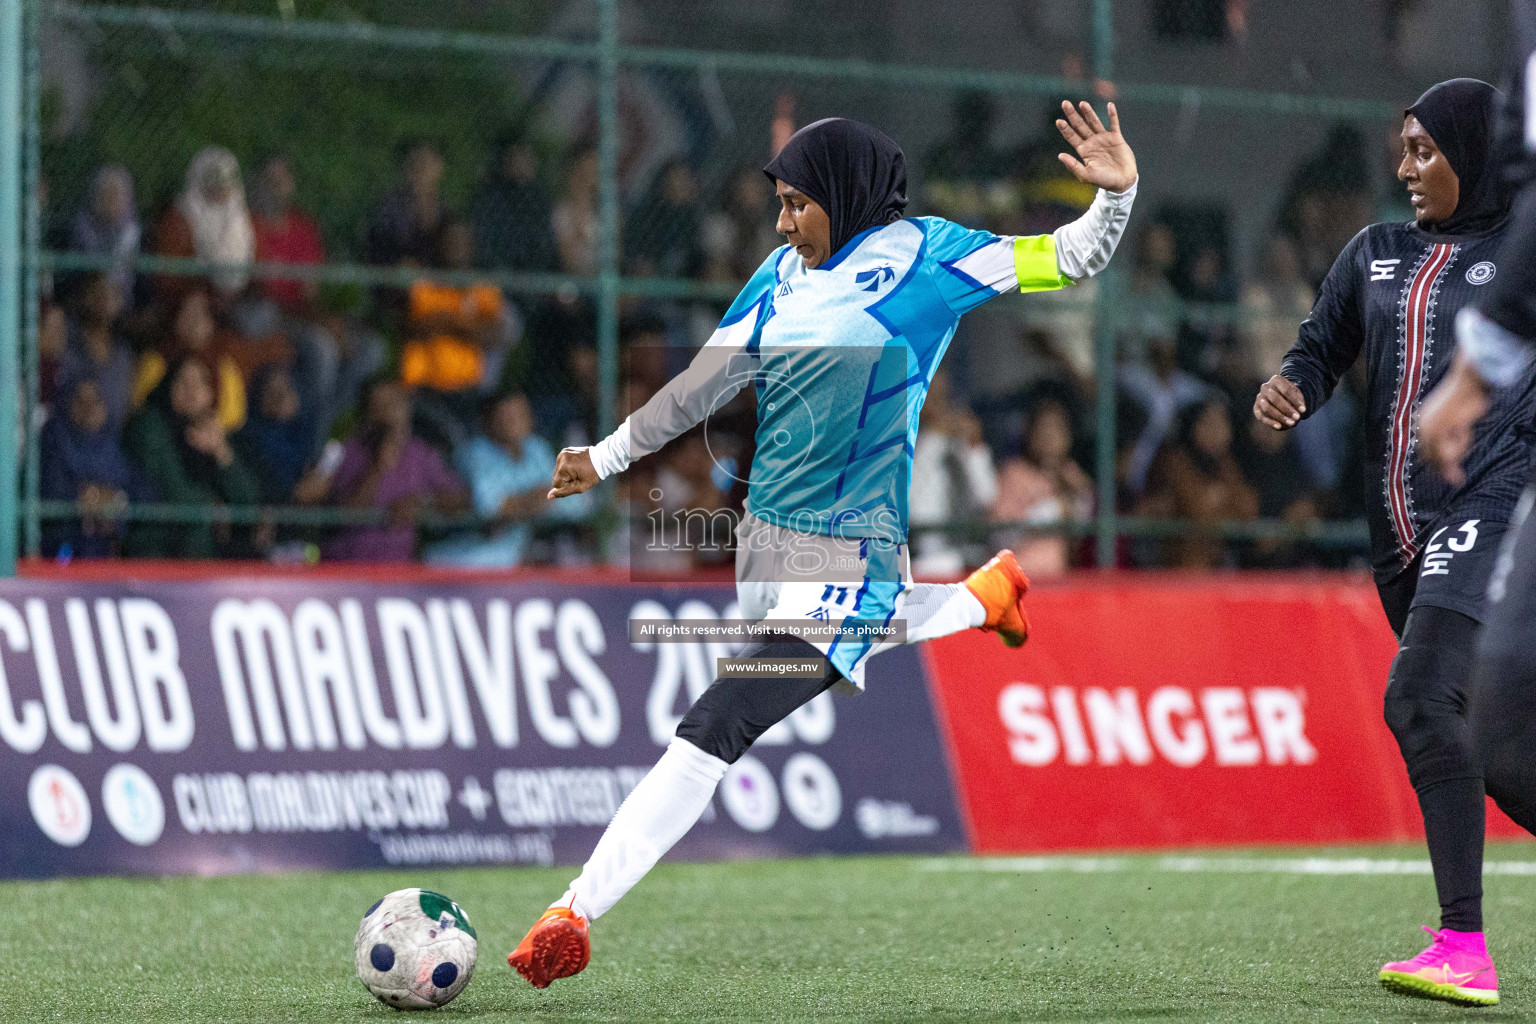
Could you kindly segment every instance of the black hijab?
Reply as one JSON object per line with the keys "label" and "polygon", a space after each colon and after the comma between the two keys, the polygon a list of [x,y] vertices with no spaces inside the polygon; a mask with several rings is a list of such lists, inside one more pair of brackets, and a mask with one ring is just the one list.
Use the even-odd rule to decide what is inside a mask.
{"label": "black hijab", "polygon": [[837,254],[850,239],[869,228],[900,220],[907,204],[904,156],[899,146],[885,134],[861,122],[844,118],[827,118],[801,128],[763,169],[770,179],[781,180],[804,193],[824,209],[830,221],[832,254]]}
{"label": "black hijab", "polygon": [[1471,234],[1491,228],[1508,215],[1509,205],[1492,158],[1496,113],[1504,95],[1488,83],[1472,78],[1457,78],[1433,86],[1403,113],[1417,118],[1442,152],[1459,179],[1459,202],[1451,217],[1438,223],[1421,227],[1429,233],[1449,235]]}

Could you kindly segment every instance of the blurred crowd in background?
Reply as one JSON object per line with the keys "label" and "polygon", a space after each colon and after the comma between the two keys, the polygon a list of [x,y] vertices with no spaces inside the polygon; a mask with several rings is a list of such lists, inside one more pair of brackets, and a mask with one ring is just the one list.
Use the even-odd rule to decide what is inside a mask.
{"label": "blurred crowd in background", "polygon": [[[123,165],[99,166],[77,210],[44,206],[46,247],[108,258],[111,269],[48,275],[41,298],[39,448],[42,498],[77,504],[78,517],[45,522],[44,554],[58,558],[133,556],[408,561],[467,566],[624,563],[683,569],[730,558],[719,549],[647,553],[636,523],[658,513],[739,511],[752,452],[752,388],[710,422],[617,480],[612,507],[590,496],[545,502],[557,449],[596,441],[599,391],[595,308],[585,292],[508,290],[474,272],[593,274],[598,267],[599,185],[596,148],[582,143],[553,158],[517,131],[499,139],[467,204],[444,197],[445,147],[428,138],[398,144],[396,180],[383,184],[353,237],[328,237],[317,214],[330,198],[310,190],[283,152],[237,156],[215,144],[195,154],[175,195],[141,196]],[[1258,254],[1234,253],[1228,211],[1210,205],[1140,206],[1116,263],[1128,310],[1116,327],[1116,503],[1121,514],[1212,522],[1276,517],[1296,524],[1359,515],[1361,443],[1353,378],[1318,413],[1286,435],[1258,428],[1248,411],[1257,385],[1276,370],[1336,253],[1369,221],[1412,214],[1378,201],[1391,194],[1359,130],[1338,126],[1323,149],[1300,159]],[[1003,298],[967,316],[925,404],[912,474],[913,567],[922,575],[955,575],[1009,543],[1031,575],[1049,576],[1092,561],[1080,531],[1040,536],[1024,526],[1092,519],[1098,491],[1093,476],[1095,302],[1102,279],[1049,295]],[[675,157],[623,193],[622,272],[627,276],[742,283],[778,242],[772,187],[754,161],[708,188],[689,161]],[[1061,144],[1044,110],[1036,136],[1013,142],[997,138],[992,100],[972,93],[957,97],[949,139],[909,158],[920,182],[909,210],[1007,234],[1048,232],[1078,216],[1093,198],[1054,158]],[[621,312],[620,418],[650,398],[708,336],[728,302],[625,297]],[[1195,568],[1342,565],[1349,555],[1302,544],[1190,538],[1122,543],[1121,565]],[[323,527],[243,522],[152,522],[124,517],[125,502],[373,509],[374,523]],[[251,263],[321,264],[338,249],[375,266],[458,272],[364,290],[252,275]],[[219,266],[205,275],[135,272],[137,255],[200,259]]]}

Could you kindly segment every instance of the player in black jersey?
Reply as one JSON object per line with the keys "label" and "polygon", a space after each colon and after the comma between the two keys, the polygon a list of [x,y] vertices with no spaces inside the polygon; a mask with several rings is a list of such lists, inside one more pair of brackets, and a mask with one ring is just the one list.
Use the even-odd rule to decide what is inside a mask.
{"label": "player in black jersey", "polygon": [[[1502,271],[1497,282],[1459,317],[1457,365],[1425,403],[1419,432],[1425,457],[1454,482],[1466,478],[1465,465],[1487,409],[1508,391],[1518,390],[1536,357],[1536,0],[1517,0],[1512,4],[1513,70],[1498,134],[1500,163],[1507,186],[1518,193],[1511,223],[1497,261]],[[1516,510],[1490,584],[1488,621],[1481,637],[1471,684],[1471,727],[1487,790],[1518,824],[1536,834],[1536,517],[1530,514],[1536,495],[1535,476]],[[1527,416],[1536,417],[1536,407],[1526,405]]]}
{"label": "player in black jersey", "polygon": [[1385,719],[1396,737],[1423,815],[1442,916],[1433,944],[1412,960],[1385,964],[1378,977],[1390,988],[1483,1006],[1498,1000],[1496,974],[1483,937],[1481,880],[1484,831],[1484,785],[1466,714],[1470,672],[1489,573],[1527,472],[1531,451],[1529,403],[1536,389],[1531,372],[1495,399],[1469,445],[1466,478],[1453,486],[1424,464],[1417,447],[1415,416],[1422,399],[1446,374],[1454,353],[1454,317],[1494,281],[1509,211],[1491,155],[1498,91],[1479,80],[1457,79],[1433,87],[1405,112],[1402,134],[1405,151],[1399,170],[1417,213],[1413,224],[1374,224],[1357,235],[1339,256],[1279,373],[1262,387],[1253,408],[1257,419],[1276,429],[1287,430],[1326,401],[1338,379],[1363,355],[1369,379],[1366,407],[1368,512],[1376,583],[1386,615],[1401,644],[1385,689]]}

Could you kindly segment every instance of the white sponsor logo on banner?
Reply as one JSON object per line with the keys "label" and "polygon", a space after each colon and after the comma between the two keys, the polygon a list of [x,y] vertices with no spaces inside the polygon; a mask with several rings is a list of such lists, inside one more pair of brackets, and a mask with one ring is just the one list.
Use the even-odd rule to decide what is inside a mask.
{"label": "white sponsor logo on banner", "polygon": [[[142,738],[155,753],[186,750],[193,738],[194,724],[189,692],[179,664],[179,645],[172,619],[159,604],[146,598],[96,599],[94,627],[84,599],[65,600],[64,608],[76,671],[77,697],[67,692],[47,603],[38,597],[25,600],[25,619],[11,602],[0,600],[0,652],[32,653],[40,698],[21,696],[14,689],[0,657],[0,741],[19,753],[37,752],[50,732],[67,749],[81,754],[92,750],[92,737],[114,752],[132,750]],[[71,701],[85,709],[85,722],[75,719]]]}
{"label": "white sponsor logo on banner", "polygon": [[543,827],[567,825],[604,826],[612,819],[622,801],[649,769],[640,767],[594,768],[503,769],[494,773],[493,784],[499,813],[506,824],[516,827]]}
{"label": "white sponsor logo on banner", "polygon": [[171,785],[181,825],[190,833],[319,832],[405,828],[448,828],[448,806],[453,790],[448,777],[440,770],[420,770],[319,772],[257,772],[244,776],[233,773],[175,776]]}
{"label": "white sponsor logo on banner", "polygon": [[811,753],[801,752],[790,757],[784,767],[782,774],[784,800],[794,817],[807,828],[819,831],[829,829],[836,824],[841,815],[841,789],[833,772],[822,759]]}
{"label": "white sponsor logo on banner", "polygon": [[1064,759],[1067,764],[1149,764],[1156,755],[1175,766],[1190,767],[1212,760],[1222,766],[1312,764],[1318,754],[1305,733],[1304,691],[1275,687],[1211,687],[1195,691],[1179,686],[1164,686],[1152,692],[1144,702],[1134,688],[1102,689],[1059,686],[1048,689],[1025,683],[1012,683],[999,693],[998,710],[1013,761],[1036,768]]}
{"label": "white sponsor logo on banner", "polygon": [[750,755],[745,755],[732,765],[723,778],[719,788],[721,801],[730,817],[740,826],[750,832],[765,832],[774,825],[778,817],[780,804],[778,791],[771,772],[762,762]]}
{"label": "white sponsor logo on banner", "polygon": [[[361,601],[345,599],[333,606],[316,598],[300,602],[290,618],[271,600],[224,599],[215,606],[209,626],[234,742],[240,750],[362,749],[371,743],[386,749],[437,749],[449,742],[466,750],[480,742],[474,707],[496,747],[519,746],[516,676],[520,675],[528,717],[543,744],[561,749],[611,746],[620,735],[619,705],[611,684],[595,659],[606,651],[606,635],[598,616],[586,602],[571,598],[558,604],[538,597],[513,605],[499,598],[485,603],[483,627],[468,599],[414,601],[391,597],[375,602],[376,624],[383,654],[382,675],[375,660]],[[385,686],[395,714],[386,712]]]}
{"label": "white sponsor logo on banner", "polygon": [[129,764],[117,764],[107,772],[102,785],[103,805],[107,818],[120,835],[135,845],[146,846],[155,842],[162,833],[165,821],[165,811],[160,792],[151,777],[139,767]]}
{"label": "white sponsor logo on banner", "polygon": [[855,821],[861,833],[872,840],[888,837],[908,837],[932,835],[940,829],[940,823],[934,816],[918,814],[909,803],[865,798],[859,801],[855,809]]}
{"label": "white sponsor logo on banner", "polygon": [[91,825],[91,808],[85,790],[73,773],[58,765],[46,764],[35,769],[30,778],[28,788],[28,799],[33,818],[46,836],[57,844],[68,847],[78,846],[88,837]]}

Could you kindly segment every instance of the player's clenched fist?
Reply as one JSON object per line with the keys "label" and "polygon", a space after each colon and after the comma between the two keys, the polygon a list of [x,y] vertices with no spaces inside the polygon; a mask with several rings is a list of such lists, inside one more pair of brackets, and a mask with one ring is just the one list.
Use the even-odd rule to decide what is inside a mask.
{"label": "player's clenched fist", "polygon": [[583,493],[589,490],[600,481],[587,447],[564,448],[559,452],[551,488],[546,497],[552,499]]}
{"label": "player's clenched fist", "polygon": [[1285,430],[1295,426],[1306,411],[1305,400],[1298,386],[1283,376],[1275,375],[1261,386],[1254,405],[1254,415],[1261,422],[1277,430]]}

